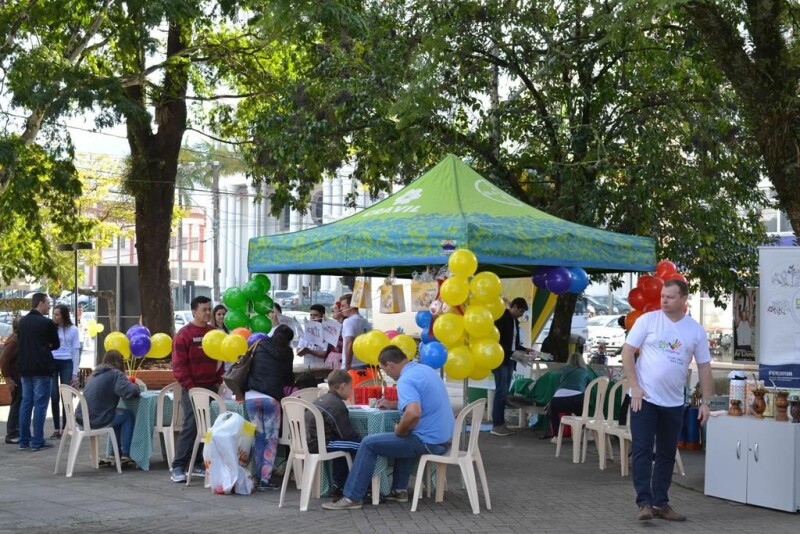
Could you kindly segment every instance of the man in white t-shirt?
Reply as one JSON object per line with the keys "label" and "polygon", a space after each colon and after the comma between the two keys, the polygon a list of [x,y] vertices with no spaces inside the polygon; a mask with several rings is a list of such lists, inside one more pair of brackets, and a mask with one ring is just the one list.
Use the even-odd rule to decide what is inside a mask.
{"label": "man in white t-shirt", "polygon": [[[638,520],[648,520],[654,517],[675,521],[684,521],[686,517],[673,510],[668,503],[668,494],[674,466],[677,439],[683,425],[684,393],[688,367],[693,356],[697,365],[703,398],[708,400],[712,393],[711,359],[706,333],[700,324],[685,314],[688,292],[687,283],[677,280],[665,281],[661,294],[661,310],[644,314],[636,321],[627,338],[621,354],[625,372],[630,382],[632,447],[632,477],[636,494],[636,502],[639,507]],[[709,416],[708,404],[702,404],[699,409],[698,419],[703,425]],[[634,354],[638,348],[641,353],[634,363]]]}
{"label": "man in white t-shirt", "polygon": [[357,307],[351,307],[352,294],[344,294],[339,298],[340,307],[345,319],[342,325],[343,353],[342,364],[342,368],[346,370],[364,368],[368,365],[354,356],[353,351],[353,343],[356,337],[371,330],[372,326],[364,317],[360,315]]}

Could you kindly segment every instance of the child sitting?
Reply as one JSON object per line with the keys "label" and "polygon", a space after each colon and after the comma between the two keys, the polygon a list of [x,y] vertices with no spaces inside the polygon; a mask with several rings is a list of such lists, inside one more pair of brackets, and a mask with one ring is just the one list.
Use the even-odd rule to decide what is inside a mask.
{"label": "child sitting", "polygon": [[[328,451],[345,451],[354,454],[358,449],[361,439],[352,427],[349,416],[349,412],[344,400],[350,397],[353,392],[352,378],[345,370],[334,370],[328,375],[327,382],[330,390],[312,403],[321,411],[323,416],[326,447]],[[333,460],[332,474],[334,487],[333,492],[335,496],[340,496],[349,472],[345,458],[338,458]],[[310,413],[306,413],[307,436],[310,452],[316,453],[318,449],[316,426]]]}
{"label": "child sitting", "polygon": [[[91,428],[95,429],[113,426],[123,463],[128,464],[134,463],[129,456],[135,420],[133,412],[129,410],[117,408],[120,398],[127,399],[139,397],[140,390],[138,385],[131,382],[125,374],[122,354],[115,350],[111,350],[106,353],[102,364],[95,368],[87,382],[83,394],[87,403]],[[76,420],[79,425],[83,425],[83,417],[79,406],[76,411]]]}

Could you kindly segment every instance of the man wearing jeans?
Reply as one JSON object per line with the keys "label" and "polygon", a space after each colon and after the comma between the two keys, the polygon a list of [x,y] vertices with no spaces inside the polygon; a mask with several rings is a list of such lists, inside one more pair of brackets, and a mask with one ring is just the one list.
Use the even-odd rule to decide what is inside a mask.
{"label": "man wearing jeans", "polygon": [[[685,314],[688,291],[687,283],[677,280],[667,280],[661,292],[661,310],[643,314],[634,324],[623,347],[622,358],[625,373],[630,382],[631,410],[630,424],[632,435],[632,477],[636,494],[636,503],[639,507],[638,520],[649,520],[654,517],[674,521],[682,521],[687,518],[670,507],[668,498],[676,452],[676,443],[683,423],[684,393],[688,367],[693,356],[697,365],[703,398],[708,400],[712,393],[711,357],[705,330],[694,320]],[[706,403],[699,408],[698,419],[702,425],[708,419],[709,409]],[[638,348],[641,353],[634,363],[634,354]]]}
{"label": "man wearing jeans", "polygon": [[500,338],[499,342],[504,351],[504,359],[502,364],[493,371],[495,382],[495,391],[492,406],[493,427],[490,434],[500,436],[508,436],[512,432],[505,426],[505,407],[515,365],[515,361],[511,357],[515,350],[528,350],[521,346],[518,320],[528,309],[528,305],[524,298],[518,297],[511,301],[509,308],[505,310],[501,318],[496,321],[495,325],[500,333]]}
{"label": "man wearing jeans", "polygon": [[[20,410],[20,431],[19,448],[36,451],[54,446],[44,441],[44,426],[47,408],[50,399],[53,375],[55,368],[52,351],[59,348],[60,343],[55,324],[46,315],[49,311],[49,297],[43,293],[35,293],[32,298],[32,310],[20,320],[17,333],[19,346],[18,365],[22,387],[22,400]],[[33,422],[33,435],[31,435],[31,422]]]}
{"label": "man wearing jeans", "polygon": [[391,493],[387,496],[387,501],[408,502],[408,487],[413,461],[424,454],[443,454],[449,449],[455,421],[446,388],[443,381],[433,369],[425,365],[409,361],[399,347],[389,346],[381,351],[379,358],[381,368],[392,378],[397,381],[398,407],[402,415],[393,432],[368,435],[363,439],[345,484],[342,497],[332,502],[323,504],[323,510],[343,510],[360,509],[370,483],[378,455],[394,458],[394,467]]}

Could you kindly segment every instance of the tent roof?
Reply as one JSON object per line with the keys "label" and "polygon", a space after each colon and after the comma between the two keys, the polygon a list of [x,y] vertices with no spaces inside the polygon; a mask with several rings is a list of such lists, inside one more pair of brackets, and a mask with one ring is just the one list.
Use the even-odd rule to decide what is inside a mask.
{"label": "tent roof", "polygon": [[534,208],[509,195],[489,182],[452,154],[444,160],[400,191],[366,209],[347,218],[321,226],[296,232],[253,238],[249,241],[248,268],[251,273],[279,273],[355,275],[385,276],[394,268],[396,276],[405,276],[444,264],[453,248],[468,248],[478,256],[480,270],[489,270],[506,277],[527,276],[536,265],[580,266],[589,271],[651,271],[655,265],[654,243],[650,238],[631,236],[592,228],[562,220]]}

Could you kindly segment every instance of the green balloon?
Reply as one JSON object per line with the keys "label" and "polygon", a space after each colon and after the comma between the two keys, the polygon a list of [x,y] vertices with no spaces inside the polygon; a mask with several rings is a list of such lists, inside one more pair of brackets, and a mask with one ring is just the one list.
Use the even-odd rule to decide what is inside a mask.
{"label": "green balloon", "polygon": [[247,327],[249,322],[247,314],[243,311],[234,309],[231,309],[226,313],[223,321],[225,326],[229,331],[233,331],[237,328],[243,327]]}
{"label": "green balloon", "polygon": [[260,298],[264,293],[264,292],[260,283],[254,280],[250,280],[242,287],[242,291],[248,300],[254,301]]}
{"label": "green balloon", "polygon": [[269,333],[272,328],[272,323],[270,319],[264,315],[255,315],[250,318],[249,326],[252,332],[256,332]]}
{"label": "green balloon", "polygon": [[263,274],[258,274],[252,279],[261,285],[262,289],[262,293],[266,293],[270,290],[271,286],[271,282],[269,278]]}
{"label": "green balloon", "polygon": [[273,300],[268,296],[264,296],[257,300],[253,301],[253,305],[255,312],[262,315],[266,315],[271,312],[274,306]]}
{"label": "green balloon", "polygon": [[244,312],[246,309],[248,299],[241,289],[235,287],[226,289],[222,296],[223,303],[226,305],[229,310],[239,310]]}

